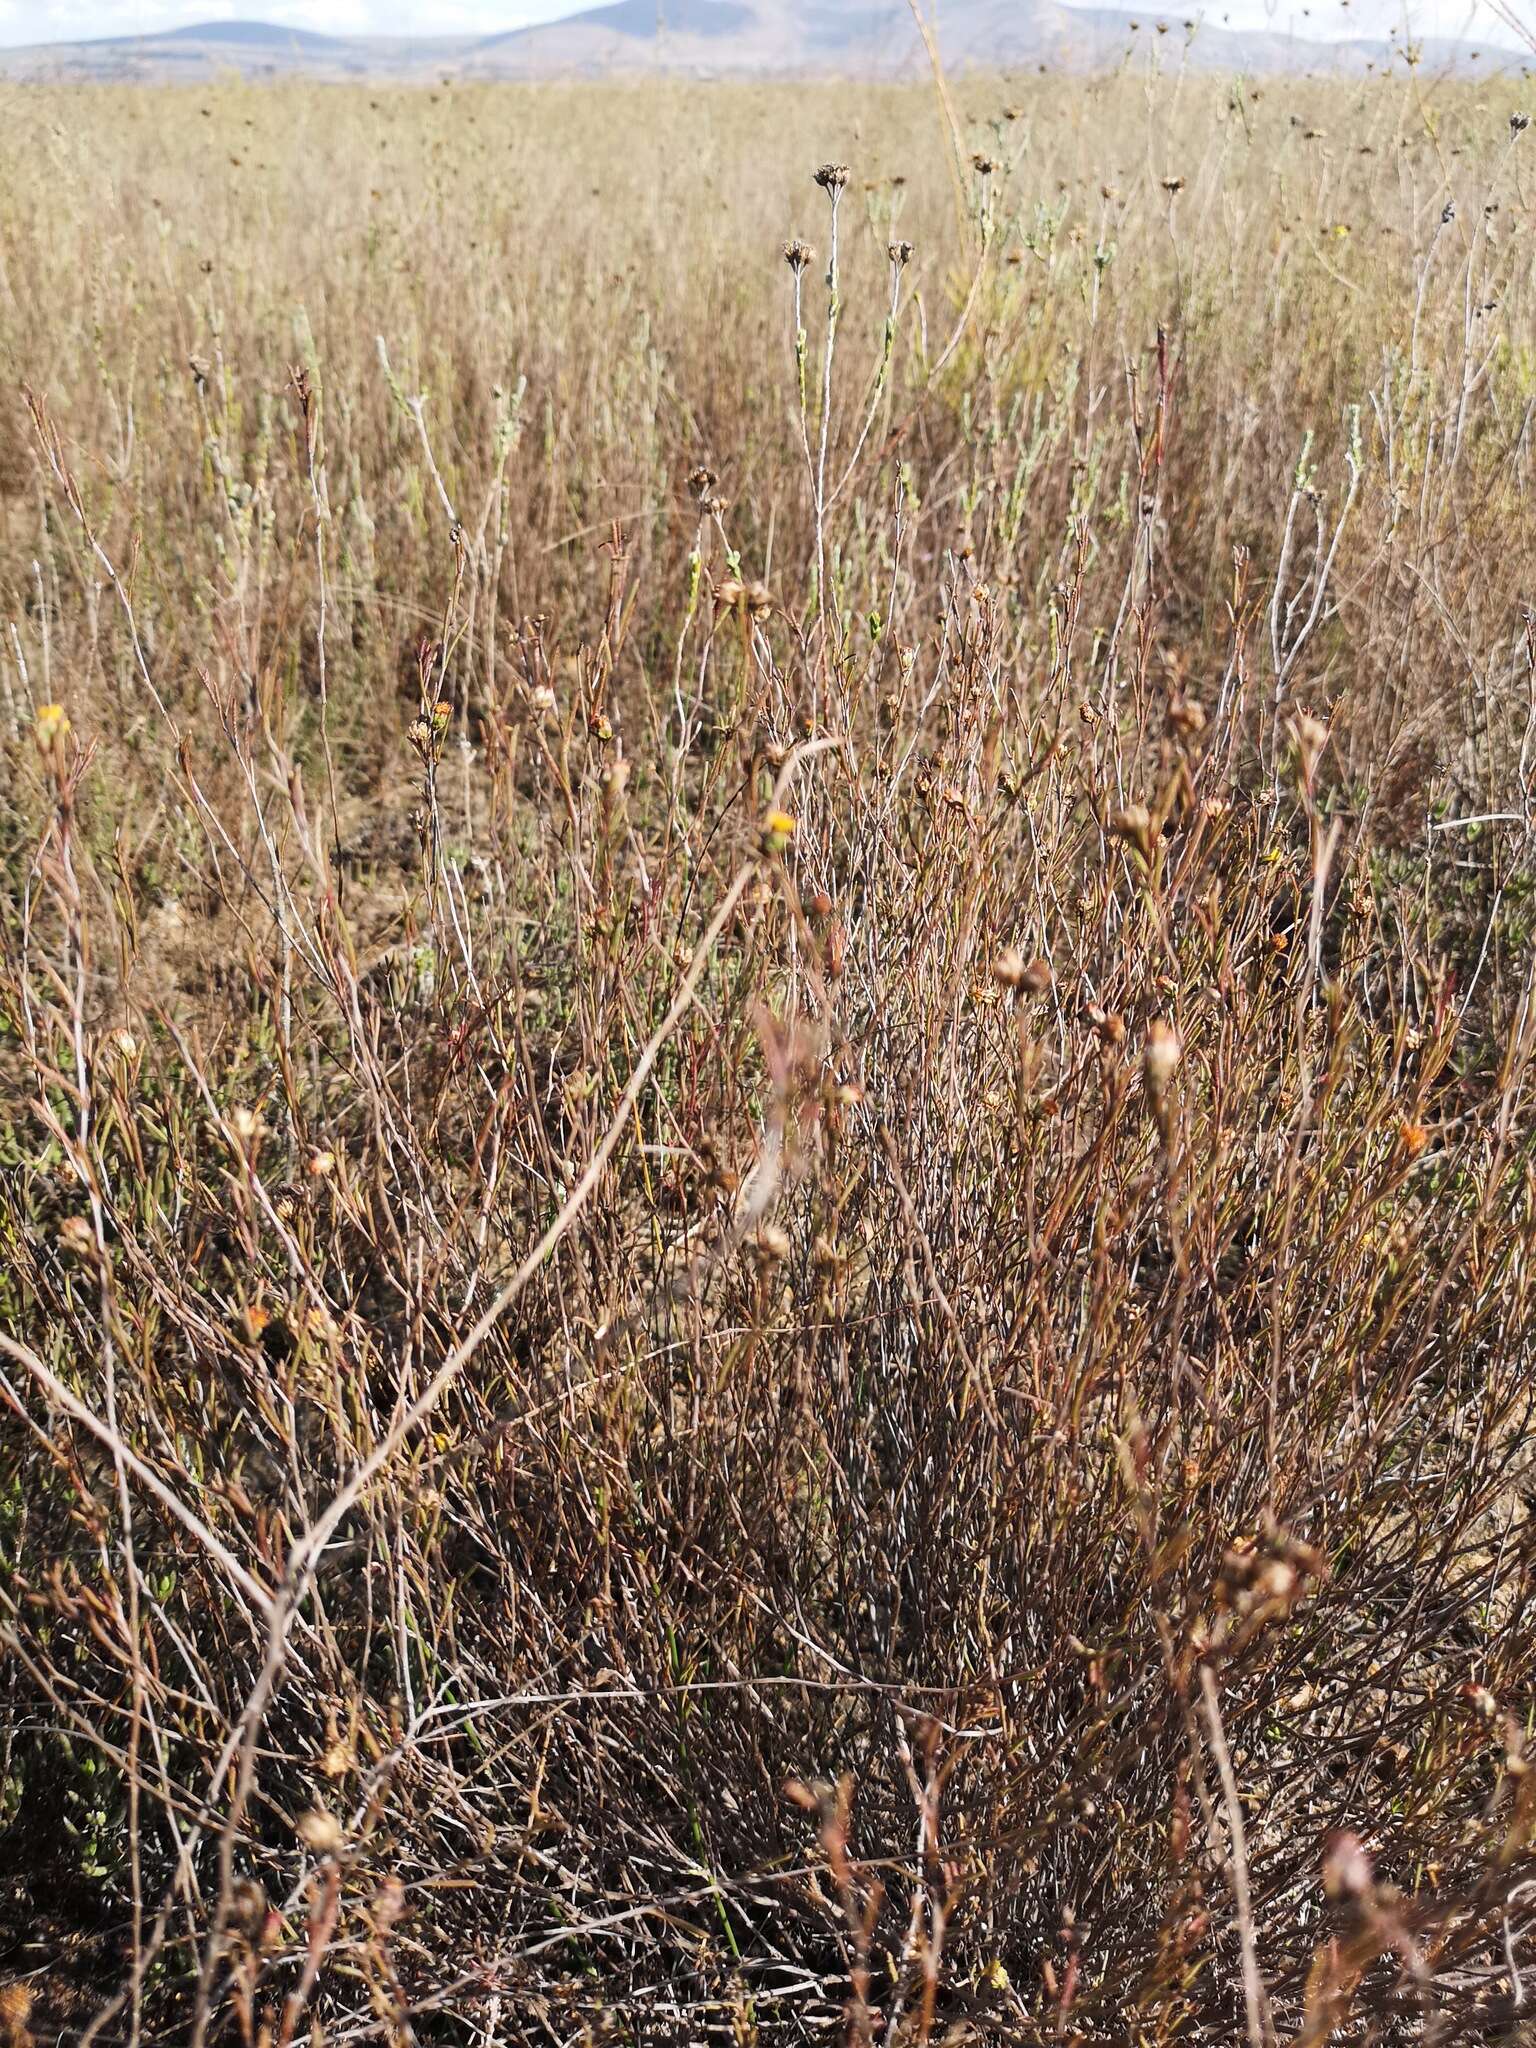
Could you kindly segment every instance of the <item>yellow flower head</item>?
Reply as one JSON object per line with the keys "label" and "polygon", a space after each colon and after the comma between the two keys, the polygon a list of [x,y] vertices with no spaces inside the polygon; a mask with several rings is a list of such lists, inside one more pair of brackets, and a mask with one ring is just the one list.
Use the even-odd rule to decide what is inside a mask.
{"label": "yellow flower head", "polygon": [[57,704],[47,704],[38,709],[34,730],[38,745],[45,751],[50,751],[71,732],[71,721],[62,706]]}
{"label": "yellow flower head", "polygon": [[762,843],[764,851],[771,854],[782,854],[787,848],[797,828],[797,821],[793,816],[777,808],[769,811],[762,824]]}

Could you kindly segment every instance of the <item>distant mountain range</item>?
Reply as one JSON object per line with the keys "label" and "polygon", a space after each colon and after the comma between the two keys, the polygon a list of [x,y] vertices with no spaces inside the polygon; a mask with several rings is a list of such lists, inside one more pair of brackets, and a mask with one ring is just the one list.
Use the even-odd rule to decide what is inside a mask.
{"label": "distant mountain range", "polygon": [[[898,76],[922,66],[922,47],[907,0],[613,0],[555,23],[487,35],[444,37],[339,37],[252,21],[210,23],[158,34],[0,49],[0,78],[24,81],[197,82],[232,73],[252,78],[519,79],[670,72],[699,75],[768,75],[808,72]],[[930,8],[946,62],[960,69],[1048,65],[1076,69],[1114,64],[1132,47],[1162,38],[1176,51],[1188,40],[1190,61],[1208,68],[1251,71],[1293,70],[1358,72],[1403,56],[1399,41],[1316,42],[1271,32],[1243,32],[1165,15],[1059,4],[1059,0],[943,0]],[[1449,41],[1421,45],[1426,64],[1483,75],[1519,72],[1530,55]]]}

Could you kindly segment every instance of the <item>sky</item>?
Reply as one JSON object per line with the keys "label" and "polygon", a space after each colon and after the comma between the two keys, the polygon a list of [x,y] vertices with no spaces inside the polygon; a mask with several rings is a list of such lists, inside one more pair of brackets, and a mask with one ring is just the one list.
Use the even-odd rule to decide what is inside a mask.
{"label": "sky", "polygon": [[549,20],[580,11],[580,0],[0,0],[0,46],[111,36],[145,34],[216,20],[255,20],[334,34],[421,34],[488,33]]}
{"label": "sky", "polygon": [[[489,33],[580,12],[579,0],[0,0],[0,46],[151,32],[217,19],[257,19],[333,33]],[[1242,28],[1269,28],[1317,38],[1384,34],[1405,21],[1404,0],[1200,0],[1199,11],[1212,21]],[[1508,47],[1518,41],[1482,0],[1410,0],[1406,12],[1414,34],[1458,36]],[[1536,0],[1514,0],[1520,16],[1536,25]],[[1166,0],[1169,12],[1190,12],[1189,0]],[[943,0],[930,8],[942,23]],[[1109,0],[1128,9],[1135,0]]]}

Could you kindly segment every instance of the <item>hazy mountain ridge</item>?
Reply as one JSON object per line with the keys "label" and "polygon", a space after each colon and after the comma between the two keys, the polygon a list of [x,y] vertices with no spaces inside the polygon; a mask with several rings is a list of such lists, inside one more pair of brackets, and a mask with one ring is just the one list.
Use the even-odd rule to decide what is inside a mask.
{"label": "hazy mountain ridge", "polygon": [[[315,50],[339,48],[344,40],[322,32],[281,26],[257,20],[237,20],[202,24],[169,30],[147,40],[173,43],[188,42],[213,42],[221,45],[267,47],[277,38],[302,48]],[[136,39],[115,37],[98,40],[115,44]]]}
{"label": "hazy mountain ridge", "polygon": [[[61,82],[199,81],[234,72],[248,77],[529,78],[669,71],[750,75],[806,71],[896,74],[920,67],[924,55],[906,0],[857,0],[847,8],[819,0],[631,0],[614,0],[558,22],[485,34],[444,37],[345,37],[248,20],[202,24],[151,35],[53,43],[0,51],[0,78]],[[1185,20],[1102,8],[1075,9],[1050,0],[947,0],[937,18],[946,61],[960,68],[1048,63],[1077,68],[1114,63],[1135,43],[1162,40],[1208,69],[1356,71],[1401,55],[1401,45],[1388,41],[1311,42],[1272,31],[1232,31],[1202,21],[1190,38]],[[1514,51],[1449,42],[1422,45],[1427,62],[1477,73],[1518,70],[1524,60]]]}

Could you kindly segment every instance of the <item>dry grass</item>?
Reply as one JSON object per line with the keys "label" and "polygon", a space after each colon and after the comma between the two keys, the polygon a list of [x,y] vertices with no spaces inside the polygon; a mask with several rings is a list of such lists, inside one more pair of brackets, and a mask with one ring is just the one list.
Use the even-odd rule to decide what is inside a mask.
{"label": "dry grass", "polygon": [[962,87],[956,138],[917,90],[7,95],[0,131],[0,604],[0,1106],[0,2031],[107,2043],[681,2041],[1482,2042],[1516,2039],[1536,1996],[1531,1594],[1533,649],[1531,169],[1512,100],[1428,82],[1240,87],[1177,76]]}

